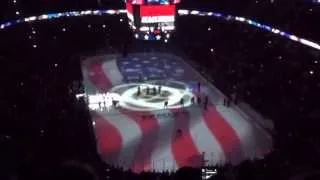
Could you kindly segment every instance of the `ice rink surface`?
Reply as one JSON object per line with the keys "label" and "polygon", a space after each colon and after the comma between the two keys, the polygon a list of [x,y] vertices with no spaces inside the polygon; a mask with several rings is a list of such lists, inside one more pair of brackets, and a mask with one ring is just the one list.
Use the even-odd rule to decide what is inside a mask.
{"label": "ice rink surface", "polygon": [[[109,55],[90,57],[83,61],[82,69],[86,94],[92,96],[99,96],[100,98],[91,98],[90,105],[99,154],[106,163],[133,169],[136,172],[151,170],[161,171],[168,170],[176,170],[181,167],[188,166],[197,167],[207,164],[223,164],[229,162],[236,164],[244,160],[262,157],[272,149],[272,140],[270,135],[252,118],[235,105],[228,107],[223,106],[224,95],[213,85],[209,83],[195,70],[181,58],[170,54],[152,53],[135,53],[124,57],[117,55]],[[118,102],[115,109],[112,102]],[[207,96],[207,109],[205,106]],[[100,100],[103,95],[103,102]]]}

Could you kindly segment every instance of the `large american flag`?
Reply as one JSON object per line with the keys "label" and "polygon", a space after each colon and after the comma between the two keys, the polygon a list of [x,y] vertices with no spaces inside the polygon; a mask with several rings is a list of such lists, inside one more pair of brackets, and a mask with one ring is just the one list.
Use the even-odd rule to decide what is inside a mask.
{"label": "large american flag", "polygon": [[[203,108],[198,106],[187,108],[181,113],[181,109],[166,109],[155,112],[143,112],[144,117],[149,117],[146,119],[141,117],[141,114],[120,108],[115,110],[111,113],[104,111],[92,111],[92,119],[95,123],[95,131],[99,153],[103,160],[107,163],[129,168],[136,172],[152,170],[160,171],[169,170],[174,170],[185,166],[198,167],[207,164],[222,164],[229,162],[236,164],[245,159],[264,154],[270,143],[268,139],[235,110],[220,106],[216,106],[217,102],[211,102],[207,110],[203,110]],[[88,93],[106,92],[115,85],[124,84],[130,82],[154,80],[155,79],[172,79],[186,82],[192,88],[199,80],[196,74],[192,68],[173,56],[161,54],[132,54],[127,57],[109,56],[96,57],[83,67],[84,81]],[[177,133],[178,128],[183,132],[181,134]]]}

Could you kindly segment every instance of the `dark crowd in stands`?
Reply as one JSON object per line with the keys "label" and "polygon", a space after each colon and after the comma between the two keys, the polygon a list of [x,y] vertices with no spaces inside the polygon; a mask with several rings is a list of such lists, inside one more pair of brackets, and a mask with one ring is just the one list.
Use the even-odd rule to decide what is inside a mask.
{"label": "dark crowd in stands", "polygon": [[[204,17],[177,17],[177,30],[168,43],[158,42],[145,42],[134,40],[125,17],[113,16],[111,17],[77,17],[23,24],[0,31],[0,57],[2,69],[0,79],[2,83],[0,102],[1,108],[0,145],[0,179],[72,179],[85,180],[104,179],[127,180],[144,179],[149,180],[201,179],[200,170],[186,167],[180,169],[176,172],[145,172],[138,174],[109,165],[101,160],[97,153],[94,134],[89,112],[85,103],[76,99],[75,94],[80,93],[82,76],[80,66],[81,59],[86,56],[107,53],[121,53],[157,51],[173,53],[191,61],[203,75],[226,95],[236,94],[240,102],[246,102],[268,119],[272,119],[275,126],[271,133],[275,141],[273,151],[262,159],[248,160],[236,166],[227,165],[216,167],[218,174],[211,179],[235,180],[260,179],[320,179],[320,141],[317,127],[320,116],[320,52],[275,35],[243,24]],[[316,22],[305,7],[292,7],[288,9],[285,5],[280,6],[278,11],[274,11],[271,4],[265,4],[247,11],[236,12],[233,14],[249,13],[244,15],[262,19],[288,29],[289,32],[294,32],[318,40],[315,33],[298,24],[303,22],[315,28]],[[281,14],[281,10],[305,14],[307,19],[299,14],[297,18],[287,22],[287,17],[279,18],[275,15],[269,17],[265,11]],[[242,7],[240,1],[236,5]],[[251,1],[252,6],[257,3]],[[307,3],[306,7],[312,6]]]}

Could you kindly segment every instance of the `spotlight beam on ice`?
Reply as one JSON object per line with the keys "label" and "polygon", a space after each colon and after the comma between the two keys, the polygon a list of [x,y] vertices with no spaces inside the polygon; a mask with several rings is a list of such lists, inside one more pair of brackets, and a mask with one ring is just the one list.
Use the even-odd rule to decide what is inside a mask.
{"label": "spotlight beam on ice", "polygon": [[[112,101],[115,100],[119,102],[119,107],[130,110],[135,111],[154,111],[164,109],[176,109],[184,107],[192,106],[191,98],[195,95],[187,87],[184,83],[172,81],[172,84],[184,85],[184,89],[163,85],[161,87],[161,93],[152,94],[152,87],[160,87],[157,85],[145,83],[135,83],[123,84],[113,87],[109,92],[101,94],[88,95],[88,100],[89,108],[93,110],[98,110],[103,103],[108,110],[112,107]],[[138,87],[140,87],[141,95],[137,96]],[[150,91],[150,95],[145,94],[147,87]],[[181,99],[184,99],[184,103],[181,105]],[[165,107],[164,105],[167,100],[167,106]]]}

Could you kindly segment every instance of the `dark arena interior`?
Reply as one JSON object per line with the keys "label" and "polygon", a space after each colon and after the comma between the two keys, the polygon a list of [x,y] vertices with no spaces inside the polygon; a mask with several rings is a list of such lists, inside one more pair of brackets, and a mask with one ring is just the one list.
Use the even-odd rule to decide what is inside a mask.
{"label": "dark arena interior", "polygon": [[0,55],[2,87],[0,93],[1,116],[0,133],[0,180],[7,180],[156,180],[268,180],[272,179],[291,180],[307,180],[320,179],[320,135],[318,130],[320,117],[320,27],[320,2],[316,0],[267,1],[255,0],[242,1],[234,0],[129,0],[125,1],[107,0],[73,0],[67,1],[49,0],[2,0],[0,4]]}

